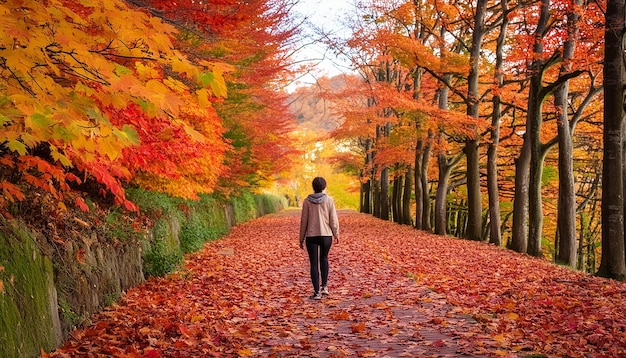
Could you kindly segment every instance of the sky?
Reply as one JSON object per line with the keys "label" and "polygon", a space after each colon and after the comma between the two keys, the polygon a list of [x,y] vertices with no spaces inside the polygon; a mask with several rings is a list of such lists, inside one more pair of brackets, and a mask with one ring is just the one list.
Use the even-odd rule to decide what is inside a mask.
{"label": "sky", "polygon": [[[354,0],[300,0],[294,10],[303,16],[308,18],[311,23],[320,28],[335,33],[347,33],[342,23],[347,13],[351,12],[354,7]],[[298,60],[317,64],[316,68],[318,73],[305,76],[297,81],[292,87],[311,85],[315,82],[315,78],[323,75],[330,76],[334,76],[343,73],[349,72],[349,64],[344,60],[336,58],[332,52],[327,50],[322,44],[316,45],[308,45],[300,51],[296,58]],[[309,28],[305,28],[306,33],[313,33]]]}

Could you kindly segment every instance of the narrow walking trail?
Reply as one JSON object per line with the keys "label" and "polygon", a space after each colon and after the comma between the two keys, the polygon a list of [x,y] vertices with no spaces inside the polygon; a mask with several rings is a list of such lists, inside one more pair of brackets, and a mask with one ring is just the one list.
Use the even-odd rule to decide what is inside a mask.
{"label": "narrow walking trail", "polygon": [[299,210],[290,210],[241,224],[224,238],[207,244],[202,251],[188,257],[184,269],[165,278],[153,279],[130,291],[117,303],[95,316],[91,327],[75,331],[63,347],[49,356],[56,357],[84,356],[167,357],[257,356],[268,357],[396,357],[523,356],[535,353],[549,356],[594,357],[626,355],[626,285],[593,277],[485,244],[436,236],[351,211],[340,212],[341,241],[330,250],[329,295],[318,301],[308,300],[311,290],[306,252],[298,248]]}

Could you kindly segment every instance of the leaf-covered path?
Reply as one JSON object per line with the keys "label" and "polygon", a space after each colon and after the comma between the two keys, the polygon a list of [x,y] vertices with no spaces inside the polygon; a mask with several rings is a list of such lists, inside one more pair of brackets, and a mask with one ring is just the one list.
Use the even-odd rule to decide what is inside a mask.
{"label": "leaf-covered path", "polygon": [[184,270],[163,279],[152,279],[127,293],[118,303],[97,315],[92,326],[75,332],[63,348],[53,353],[53,357],[76,356],[176,357],[228,356],[390,357],[413,356],[522,356],[538,352],[548,356],[597,357],[626,355],[626,285],[586,275],[485,244],[436,236],[353,212],[340,212],[341,242],[331,248],[329,287],[331,294],[320,301],[308,300],[311,290],[306,253],[297,247],[299,212],[294,210],[253,220],[236,227],[223,239],[207,244],[204,250],[189,257]]}

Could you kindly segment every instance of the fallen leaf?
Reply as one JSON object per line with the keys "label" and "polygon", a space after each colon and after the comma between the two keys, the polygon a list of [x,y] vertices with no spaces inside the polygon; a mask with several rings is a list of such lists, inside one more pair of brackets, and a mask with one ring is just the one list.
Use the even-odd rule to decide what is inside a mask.
{"label": "fallen leaf", "polygon": [[76,253],[76,261],[81,264],[84,265],[86,265],[85,254],[85,249],[83,248],[79,248]]}
{"label": "fallen leaf", "polygon": [[237,353],[239,356],[246,357],[252,356],[254,355],[250,348],[245,348],[237,351]]}
{"label": "fallen leaf", "polygon": [[[311,290],[307,254],[294,247],[292,233],[299,223],[299,212],[290,210],[237,225],[222,239],[208,242],[201,251],[186,256],[185,270],[165,278],[151,279],[127,291],[119,303],[94,317],[92,326],[74,331],[68,342],[50,356],[61,358],[87,352],[95,356],[140,356],[150,354],[173,356],[210,356],[217,352],[224,356],[306,356],[319,349],[330,357],[370,355],[370,347],[383,356],[386,349],[402,345],[404,351],[388,355],[428,356],[451,350],[460,355],[507,356],[539,353],[549,356],[626,356],[626,320],[623,316],[623,299],[626,295],[626,284],[582,274],[505,250],[480,243],[438,236],[357,213],[340,212],[343,242],[332,247],[329,258],[331,295],[319,301],[308,300]],[[231,247],[235,255],[218,255],[218,250]],[[85,250],[77,252],[77,259],[85,260]],[[135,354],[132,347],[147,347]]]}
{"label": "fallen leaf", "polygon": [[365,330],[365,323],[361,322],[362,323],[352,324],[351,327],[352,333],[363,333]]}

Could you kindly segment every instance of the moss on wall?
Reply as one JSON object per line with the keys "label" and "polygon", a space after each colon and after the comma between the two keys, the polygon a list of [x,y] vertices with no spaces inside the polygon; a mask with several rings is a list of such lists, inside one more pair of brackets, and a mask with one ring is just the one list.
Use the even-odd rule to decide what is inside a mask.
{"label": "moss on wall", "polygon": [[0,356],[5,358],[18,357],[31,357],[38,356],[41,349],[48,350],[59,344],[61,340],[61,333],[57,305],[56,291],[53,280],[53,269],[50,259],[42,255],[33,238],[26,230],[13,224],[4,222],[0,232],[0,266],[5,267],[0,272],[0,279],[3,283],[3,288],[0,292]]}

